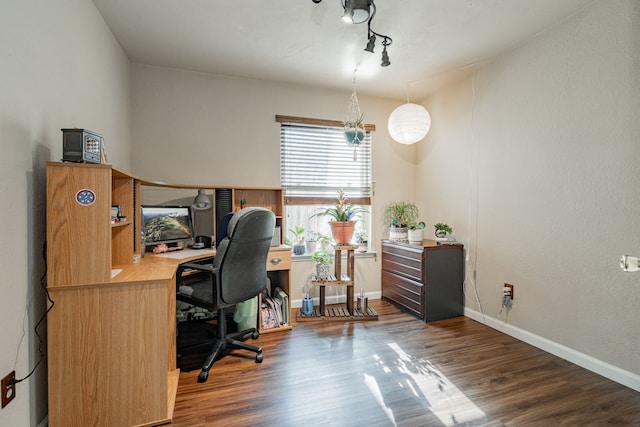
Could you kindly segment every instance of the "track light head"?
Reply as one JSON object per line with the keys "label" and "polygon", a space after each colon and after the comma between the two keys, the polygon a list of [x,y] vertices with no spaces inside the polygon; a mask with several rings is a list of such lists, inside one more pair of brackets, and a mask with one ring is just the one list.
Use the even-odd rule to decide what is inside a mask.
{"label": "track light head", "polygon": [[344,13],[342,17],[342,20],[347,23],[354,24],[358,24],[366,22],[370,17],[370,7],[373,0],[342,0],[342,5],[344,9]]}
{"label": "track light head", "polygon": [[386,45],[384,45],[382,56],[381,66],[384,67],[389,66],[390,64],[390,62],[386,47]]}
{"label": "track light head", "polygon": [[353,18],[354,14],[353,8],[348,6],[344,9],[343,17],[342,15],[342,21],[346,23],[353,24],[354,22]]}
{"label": "track light head", "polygon": [[373,53],[374,51],[376,38],[374,34],[370,34],[372,35],[370,36],[366,47],[364,50],[368,52]]}

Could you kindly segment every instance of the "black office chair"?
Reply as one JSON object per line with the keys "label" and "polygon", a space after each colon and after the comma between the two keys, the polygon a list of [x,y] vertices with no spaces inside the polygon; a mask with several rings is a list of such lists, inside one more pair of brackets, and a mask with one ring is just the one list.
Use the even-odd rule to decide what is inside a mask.
{"label": "black office chair", "polygon": [[[250,335],[255,340],[259,334],[255,328],[227,334],[225,314],[224,309],[259,295],[266,287],[267,279],[266,264],[269,250],[275,227],[275,216],[269,209],[255,207],[249,207],[236,212],[232,217],[227,228],[227,236],[217,242],[217,252],[212,265],[204,265],[192,262],[182,264],[177,271],[177,299],[193,305],[217,312],[217,338],[211,342],[195,344],[196,346],[211,345],[211,350],[202,367],[198,382],[206,382],[211,367],[216,360],[225,355],[227,349],[245,349],[256,353],[255,362],[260,363],[263,357],[261,348],[240,341]],[[204,279],[193,283],[183,284],[183,272],[190,269],[205,272]]]}

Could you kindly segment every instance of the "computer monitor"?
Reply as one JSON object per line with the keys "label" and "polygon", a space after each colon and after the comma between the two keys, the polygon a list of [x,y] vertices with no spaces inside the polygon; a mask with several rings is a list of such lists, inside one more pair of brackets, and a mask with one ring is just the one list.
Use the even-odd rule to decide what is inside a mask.
{"label": "computer monitor", "polygon": [[148,246],[154,246],[164,243],[170,246],[174,245],[178,242],[185,242],[193,239],[193,227],[190,207],[186,206],[154,206],[144,205],[142,208],[142,215],[145,245]]}

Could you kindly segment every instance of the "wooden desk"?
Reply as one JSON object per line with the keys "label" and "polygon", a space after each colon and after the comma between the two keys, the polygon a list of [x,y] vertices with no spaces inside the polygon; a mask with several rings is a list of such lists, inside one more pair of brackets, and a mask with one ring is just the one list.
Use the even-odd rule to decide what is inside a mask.
{"label": "wooden desk", "polygon": [[[179,259],[163,258],[147,254],[139,263],[114,267],[122,270],[107,283],[48,288],[55,305],[48,316],[49,426],[75,426],[82,427],[92,425],[117,426],[156,425],[170,423],[173,415],[179,375],[176,365],[176,323],[175,274],[179,264],[212,255],[201,251],[182,252],[191,256]],[[289,247],[275,247],[270,253],[269,260],[281,252],[291,252]]]}
{"label": "wooden desk", "polygon": [[79,426],[98,425],[121,426],[164,424],[171,421],[177,388],[179,372],[176,368],[175,273],[179,263],[200,258],[197,254],[181,260],[156,258],[147,254],[139,263],[118,267],[123,270],[108,283],[50,288],[49,292],[55,304],[48,317],[49,413],[49,426]]}
{"label": "wooden desk", "polygon": [[[141,252],[141,186],[211,190],[217,208],[219,200],[229,212],[239,210],[241,204],[264,207],[273,211],[282,236],[284,226],[282,188],[235,188],[203,185],[177,185],[144,180],[105,164],[47,162],[47,288],[54,303],[47,320],[49,426],[147,426],[168,423],[172,418],[179,373],[176,366],[175,274],[179,263],[212,255],[204,251],[181,252],[178,258],[163,258],[147,253],[138,263],[133,261]],[[289,284],[290,246],[273,247],[266,267],[270,275],[288,293]],[[111,222],[111,208],[118,205],[125,221]],[[112,277],[113,270],[121,272]]]}

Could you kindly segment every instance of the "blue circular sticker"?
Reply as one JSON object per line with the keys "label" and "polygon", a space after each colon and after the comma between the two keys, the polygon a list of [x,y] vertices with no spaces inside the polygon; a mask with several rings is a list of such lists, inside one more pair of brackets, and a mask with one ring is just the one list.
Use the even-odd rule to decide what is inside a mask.
{"label": "blue circular sticker", "polygon": [[86,206],[90,205],[94,203],[96,199],[96,195],[95,194],[92,190],[88,189],[80,189],[76,194],[76,201],[80,204]]}

